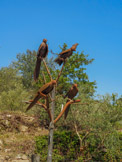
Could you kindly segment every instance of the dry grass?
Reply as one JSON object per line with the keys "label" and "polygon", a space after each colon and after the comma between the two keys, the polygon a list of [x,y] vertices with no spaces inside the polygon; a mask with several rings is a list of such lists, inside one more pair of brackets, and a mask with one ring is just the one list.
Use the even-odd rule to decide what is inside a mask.
{"label": "dry grass", "polygon": [[[0,112],[0,139],[2,142],[3,143],[1,147],[0,154],[0,155],[5,156],[9,156],[12,158],[19,154],[23,154],[30,155],[34,152],[35,146],[35,137],[41,135],[48,135],[48,130],[43,128],[44,129],[40,128],[40,125],[38,117],[30,115],[20,112],[11,112],[5,111],[7,112]],[[22,131],[19,129],[21,125],[26,127],[26,131]]]}

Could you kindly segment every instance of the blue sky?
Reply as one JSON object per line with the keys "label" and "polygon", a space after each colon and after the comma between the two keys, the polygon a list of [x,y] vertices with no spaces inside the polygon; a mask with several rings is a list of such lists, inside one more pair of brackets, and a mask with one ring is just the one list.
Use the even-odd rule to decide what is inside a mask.
{"label": "blue sky", "polygon": [[122,0],[10,0],[0,0],[0,68],[9,65],[12,61],[16,59],[16,54],[19,53],[26,52],[27,49],[33,50],[37,50],[39,45],[44,37],[48,39],[49,48],[55,52],[59,52],[59,45],[62,45],[64,42],[68,44],[69,48],[74,43],[78,42],[79,44],[77,51],[84,51],[85,54],[89,54],[89,58],[94,58],[95,60],[92,64],[88,66],[87,71],[90,81],[96,80],[98,86],[97,91],[98,94],[113,93],[118,93],[120,96],[122,93]]}

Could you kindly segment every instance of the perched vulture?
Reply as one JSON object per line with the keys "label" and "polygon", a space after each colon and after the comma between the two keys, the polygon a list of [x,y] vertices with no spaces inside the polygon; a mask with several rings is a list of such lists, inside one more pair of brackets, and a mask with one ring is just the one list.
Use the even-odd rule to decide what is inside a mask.
{"label": "perched vulture", "polygon": [[56,81],[54,80],[50,81],[52,82],[47,83],[40,88],[35,97],[28,107],[27,107],[26,111],[28,111],[31,107],[35,105],[40,98],[42,97],[46,98],[47,94],[51,92],[53,90],[54,86],[56,83]]}
{"label": "perched vulture", "polygon": [[57,64],[61,65],[65,60],[67,58],[71,56],[74,50],[75,52],[78,45],[78,43],[77,43],[73,45],[70,49],[63,51],[59,54],[58,58],[54,60]]}
{"label": "perched vulture", "polygon": [[[77,84],[73,84],[73,85],[64,97],[66,98],[66,97],[70,98],[66,101],[68,102],[71,98],[71,100],[77,95],[78,91]],[[66,119],[67,116],[70,108],[70,105],[69,105],[65,112],[64,118]]]}
{"label": "perched vulture", "polygon": [[34,80],[37,81],[39,75],[40,69],[40,67],[42,59],[46,57],[48,53],[48,45],[46,44],[47,40],[48,39],[43,39],[43,41],[39,47],[37,54],[37,59],[35,68],[34,73]]}

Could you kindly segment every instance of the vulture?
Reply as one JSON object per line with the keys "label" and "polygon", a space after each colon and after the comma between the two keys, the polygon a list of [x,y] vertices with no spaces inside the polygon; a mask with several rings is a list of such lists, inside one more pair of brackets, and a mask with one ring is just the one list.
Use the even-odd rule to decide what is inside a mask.
{"label": "vulture", "polygon": [[31,110],[31,107],[35,105],[40,98],[42,97],[46,98],[48,93],[49,93],[53,90],[54,86],[56,83],[56,82],[57,81],[53,80],[50,82],[45,84],[40,88],[35,97],[28,107],[27,106],[26,113],[30,108]]}
{"label": "vulture", "polygon": [[[71,98],[71,100],[77,95],[78,91],[77,84],[73,84],[69,91],[67,93],[64,97],[64,98],[68,97],[69,99],[68,98],[67,102],[70,101]],[[65,120],[67,116],[70,108],[70,105],[69,105],[65,112],[64,117]]]}
{"label": "vulture", "polygon": [[46,44],[47,40],[48,39],[43,39],[43,41],[39,47],[37,54],[36,67],[35,65],[34,75],[34,79],[36,82],[39,76],[40,68],[42,59],[46,57],[48,53],[48,45]]}
{"label": "vulture", "polygon": [[73,45],[72,46],[71,48],[61,52],[62,53],[59,53],[58,59],[57,57],[54,61],[58,64],[61,65],[66,59],[67,58],[71,56],[74,50],[75,52],[78,45],[78,43],[77,43]]}

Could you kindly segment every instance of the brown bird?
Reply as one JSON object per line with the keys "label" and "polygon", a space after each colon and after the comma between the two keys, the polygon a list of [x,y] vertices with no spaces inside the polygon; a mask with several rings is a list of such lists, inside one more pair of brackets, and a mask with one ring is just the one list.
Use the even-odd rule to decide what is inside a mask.
{"label": "brown bird", "polygon": [[42,59],[46,57],[48,53],[48,45],[46,44],[47,40],[48,39],[43,39],[43,41],[39,47],[37,54],[37,59],[35,68],[34,73],[34,80],[37,81],[39,75],[41,63]]}
{"label": "brown bird", "polygon": [[[68,102],[74,98],[76,96],[78,92],[77,84],[73,84],[69,91],[67,93],[64,97],[64,98],[68,97],[67,103]],[[67,116],[70,108],[70,105],[69,105],[65,112],[64,118],[65,120]]]}
{"label": "brown bird", "polygon": [[70,49],[63,51],[59,54],[58,58],[54,60],[54,61],[60,65],[66,60],[66,58],[70,57],[72,54],[74,50],[75,52],[78,45],[78,43],[77,43],[73,45]]}
{"label": "brown bird", "polygon": [[44,97],[46,99],[47,98],[47,94],[51,92],[53,90],[54,86],[56,83],[56,81],[54,80],[50,81],[52,82],[47,83],[40,88],[35,97],[28,107],[27,106],[26,112],[33,106],[34,106],[41,97]]}
{"label": "brown bird", "polygon": [[54,121],[54,124],[59,120],[69,106],[74,103],[80,102],[80,99],[76,99],[78,100],[73,100],[69,101],[64,105],[63,109]]}

